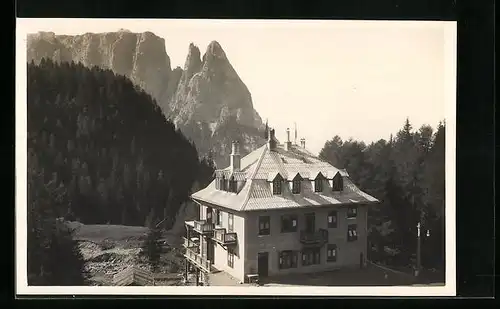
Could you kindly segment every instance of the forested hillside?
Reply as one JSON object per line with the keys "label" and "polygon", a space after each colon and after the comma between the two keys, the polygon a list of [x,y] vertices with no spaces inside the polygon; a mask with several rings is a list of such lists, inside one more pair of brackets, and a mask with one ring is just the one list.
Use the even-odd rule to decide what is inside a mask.
{"label": "forested hillside", "polygon": [[205,159],[200,162],[194,145],[175,129],[172,123],[166,120],[155,101],[127,78],[96,67],[89,69],[80,64],[63,62],[58,64],[43,58],[39,65],[28,64],[28,168],[38,170],[45,184],[59,188],[62,200],[54,211],[55,216],[80,221],[87,224],[102,223],[134,225],[143,225],[152,220],[156,222],[166,217],[168,227],[172,224],[180,205],[187,200],[195,180],[203,185],[210,179],[213,168],[210,161]]}
{"label": "forested hillside", "polygon": [[89,69],[80,64],[64,63],[57,64],[43,58],[39,65],[28,64],[28,146],[28,284],[33,285],[83,285],[87,283],[88,275],[78,243],[73,239],[73,233],[63,221],[75,220],[88,224],[102,223],[132,225],[150,225],[166,218],[164,227],[171,228],[182,203],[186,202],[193,187],[205,186],[211,179],[214,169],[212,161],[206,158],[199,160],[195,147],[165,118],[154,100],[124,77],[96,67]]}
{"label": "forested hillside", "polygon": [[[369,145],[353,140],[344,141],[338,136],[327,142],[319,156],[340,168],[346,168],[354,181],[364,190],[381,200],[381,204],[371,209],[369,227],[371,229],[370,240],[373,245],[369,258],[400,266],[414,264],[417,244],[417,221],[422,221],[422,266],[430,268],[444,269],[444,238],[445,172],[445,125],[441,122],[434,133],[431,126],[423,126],[417,131],[413,130],[408,119],[401,130],[387,141],[382,139]],[[425,235],[429,229],[429,238]]]}

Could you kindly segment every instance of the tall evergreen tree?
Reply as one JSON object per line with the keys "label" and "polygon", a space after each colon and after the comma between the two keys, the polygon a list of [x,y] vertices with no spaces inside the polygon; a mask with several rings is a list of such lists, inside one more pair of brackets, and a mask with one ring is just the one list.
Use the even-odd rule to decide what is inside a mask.
{"label": "tall evergreen tree", "polygon": [[[414,132],[410,120],[406,119],[402,128],[395,135],[391,135],[388,142],[381,140],[365,145],[352,139],[344,142],[338,135],[326,142],[319,156],[337,167],[347,169],[353,181],[368,193],[378,198],[382,202],[369,209],[369,242],[374,251],[369,253],[369,258],[384,260],[388,263],[404,265],[410,265],[416,250],[416,222],[422,222],[422,231],[431,230],[430,236],[422,239],[422,252],[424,266],[444,269],[444,207],[445,199],[444,192],[445,162],[444,123],[440,123],[434,134],[432,127],[425,125]],[[395,257],[384,253],[384,248],[391,248],[398,253]]]}
{"label": "tall evergreen tree", "polygon": [[[52,187],[43,181],[43,173],[38,170],[38,165],[35,163],[28,171],[28,218],[27,223],[28,285],[74,286],[85,285],[87,275],[82,254],[79,250],[77,242],[73,240],[72,232],[63,221],[56,217],[57,209],[53,202],[64,201],[65,189]],[[33,161],[37,161],[35,154],[30,151],[29,155]]]}
{"label": "tall evergreen tree", "polygon": [[147,237],[142,246],[143,251],[146,255],[150,266],[152,271],[155,272],[157,271],[159,266],[162,248],[160,241],[161,235],[161,229],[153,223],[149,228],[148,232]]}

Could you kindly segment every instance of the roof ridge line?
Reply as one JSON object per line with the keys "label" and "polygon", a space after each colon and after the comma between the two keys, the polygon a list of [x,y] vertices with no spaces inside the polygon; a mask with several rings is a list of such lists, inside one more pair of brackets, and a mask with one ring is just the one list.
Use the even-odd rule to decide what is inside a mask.
{"label": "roof ridge line", "polygon": [[268,150],[267,144],[262,148],[264,148],[261,155],[258,160],[256,164],[257,164],[256,167],[251,176],[249,179],[250,183],[250,188],[249,186],[248,194],[242,204],[240,208],[240,211],[244,211],[249,199],[252,192],[254,178],[258,171],[265,155],[266,151],[267,150]]}

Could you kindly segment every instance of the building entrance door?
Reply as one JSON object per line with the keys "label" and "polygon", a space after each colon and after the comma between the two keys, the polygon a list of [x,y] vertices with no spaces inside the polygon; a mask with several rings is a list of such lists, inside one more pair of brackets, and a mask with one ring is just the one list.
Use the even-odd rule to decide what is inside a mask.
{"label": "building entrance door", "polygon": [[268,252],[262,252],[258,253],[258,272],[259,278],[267,277],[268,276],[269,256]]}

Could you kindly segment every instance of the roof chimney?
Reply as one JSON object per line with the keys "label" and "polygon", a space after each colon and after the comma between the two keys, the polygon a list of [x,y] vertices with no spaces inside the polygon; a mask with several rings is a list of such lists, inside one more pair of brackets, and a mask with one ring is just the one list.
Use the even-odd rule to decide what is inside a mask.
{"label": "roof chimney", "polygon": [[273,151],[277,148],[276,147],[275,130],[274,129],[270,129],[269,131],[268,138],[268,146],[269,150]]}
{"label": "roof chimney", "polygon": [[287,141],[285,143],[285,150],[288,151],[291,149],[291,144],[292,144],[290,140],[290,130],[288,127],[286,130],[287,137]]}
{"label": "roof chimney", "polygon": [[306,142],[305,138],[301,138],[300,143],[301,141],[301,147],[304,148],[305,148],[305,140]]}
{"label": "roof chimney", "polygon": [[240,169],[241,159],[239,149],[239,142],[237,141],[233,141],[232,144],[232,151],[230,157],[230,164],[231,170],[232,172],[241,170]]}

